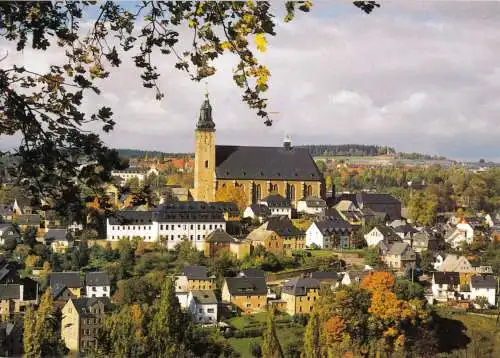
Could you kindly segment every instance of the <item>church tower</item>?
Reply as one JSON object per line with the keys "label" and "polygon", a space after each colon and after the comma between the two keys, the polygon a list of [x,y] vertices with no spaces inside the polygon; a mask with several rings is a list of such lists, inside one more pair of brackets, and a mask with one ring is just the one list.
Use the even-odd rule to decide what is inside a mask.
{"label": "church tower", "polygon": [[215,167],[215,124],[212,118],[212,108],[209,101],[207,92],[204,101],[201,107],[195,135],[196,140],[195,147],[194,192],[195,200],[211,202],[215,201],[215,188],[216,184]]}

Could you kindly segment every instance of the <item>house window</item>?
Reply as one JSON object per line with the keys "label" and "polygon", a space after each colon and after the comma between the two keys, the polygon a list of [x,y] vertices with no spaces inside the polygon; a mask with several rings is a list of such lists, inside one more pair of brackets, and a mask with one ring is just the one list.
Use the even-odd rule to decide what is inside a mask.
{"label": "house window", "polygon": [[209,163],[207,159],[205,162],[205,168],[208,168],[209,167]]}
{"label": "house window", "polygon": [[214,313],[214,309],[212,308],[208,308],[207,311],[207,313]]}

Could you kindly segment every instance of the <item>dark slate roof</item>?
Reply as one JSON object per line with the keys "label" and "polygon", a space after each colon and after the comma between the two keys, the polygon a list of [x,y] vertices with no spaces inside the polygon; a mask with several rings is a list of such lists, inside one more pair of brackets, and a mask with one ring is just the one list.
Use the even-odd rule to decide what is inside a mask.
{"label": "dark slate roof", "polygon": [[187,202],[173,202],[161,205],[153,209],[152,216],[154,221],[163,222],[181,222],[185,221],[208,222],[223,222],[224,218],[223,214],[225,209],[222,209],[228,205],[221,206],[220,203],[210,203],[198,201],[193,201]]}
{"label": "dark slate roof", "polygon": [[7,223],[0,223],[0,235],[4,234],[2,233],[9,231],[7,230],[11,230],[15,233],[13,234],[19,234],[16,228],[13,224]]}
{"label": "dark slate roof", "polygon": [[188,265],[190,266],[185,266],[183,270],[183,274],[189,279],[208,279],[207,270],[208,269],[204,266],[200,265]]}
{"label": "dark slate roof", "polygon": [[280,236],[285,238],[289,236],[296,236],[305,235],[302,231],[296,228],[293,224],[291,220],[288,216],[272,216],[258,228],[261,229],[275,232]]}
{"label": "dark slate roof", "polygon": [[460,284],[460,276],[458,272],[433,272],[435,284],[439,284],[458,285]]}
{"label": "dark slate roof", "polygon": [[86,316],[92,314],[90,310],[91,308],[100,302],[102,302],[105,308],[109,307],[111,303],[108,297],[82,297],[78,298],[70,298],[73,303],[80,316]]}
{"label": "dark slate roof", "polygon": [[109,217],[109,221],[110,225],[150,225],[152,221],[152,211],[140,211],[128,210],[124,210],[120,211]]}
{"label": "dark slate roof", "polygon": [[17,272],[17,268],[11,263],[5,263],[0,265],[0,282],[5,284],[6,283],[18,283],[19,279],[19,276]]}
{"label": "dark slate roof", "polygon": [[472,276],[471,279],[471,287],[476,288],[486,288],[493,289],[497,287],[497,281],[495,277],[491,275],[478,275],[476,276]]}
{"label": "dark slate roof", "polygon": [[44,239],[46,240],[63,241],[67,241],[67,230],[65,229],[49,229],[45,235],[44,234]]}
{"label": "dark slate roof", "polygon": [[401,202],[390,194],[382,193],[373,193],[361,192],[356,194],[356,200],[359,204],[363,203],[364,204],[401,204]]}
{"label": "dark slate roof", "polygon": [[239,216],[239,210],[235,202],[212,202],[208,204],[214,208],[214,209],[224,213],[229,212],[227,213],[238,214]]}
{"label": "dark slate roof", "polygon": [[260,200],[260,202],[268,203],[266,204],[270,207],[274,207],[281,208],[291,207],[291,204],[289,200],[278,194],[272,194]]}
{"label": "dark slate roof", "polygon": [[80,278],[80,272],[53,272],[49,274],[50,280],[50,286],[52,289],[52,293],[54,297],[58,296],[63,292],[65,288],[79,288],[82,286]]}
{"label": "dark slate roof", "polygon": [[206,237],[206,242],[221,243],[232,243],[238,241],[226,232],[220,229],[217,229],[213,231]]}
{"label": "dark slate roof", "polygon": [[86,285],[87,286],[109,286],[110,284],[110,279],[108,274],[109,273],[100,271],[101,272],[88,272],[85,277]]}
{"label": "dark slate roof", "polygon": [[314,222],[320,231],[324,235],[328,235],[333,233],[344,232],[348,232],[352,231],[352,225],[345,221],[335,209],[333,209],[327,213],[327,216],[323,220],[315,221]]}
{"label": "dark slate roof", "polygon": [[225,280],[227,284],[229,292],[232,296],[238,296],[267,295],[267,286],[264,277],[226,277]]}
{"label": "dark slate roof", "polygon": [[246,277],[265,277],[265,271],[263,270],[252,268],[247,268],[249,269],[245,269],[240,272],[239,276]]}
{"label": "dark slate roof", "polygon": [[322,175],[311,156],[306,148],[261,147],[245,146],[224,146],[216,145],[216,175],[217,179],[260,179],[283,180],[322,180]]}
{"label": "dark slate roof", "polygon": [[301,201],[305,201],[307,206],[307,207],[314,208],[324,208],[328,205],[326,205],[326,201],[321,198],[313,196],[310,196],[306,198],[301,199],[303,200]]}
{"label": "dark slate roof", "polygon": [[296,277],[298,278],[293,278],[289,280],[283,284],[282,293],[290,294],[296,296],[302,296],[307,294],[307,290],[312,289],[320,289],[320,281],[316,279],[312,278],[304,278]]}
{"label": "dark slate roof", "polygon": [[402,233],[403,235],[407,235],[409,234],[411,235],[419,232],[412,226],[408,224],[403,224],[405,225],[400,225],[394,228],[393,228],[395,232],[400,233]]}
{"label": "dark slate roof", "polygon": [[381,225],[377,225],[376,228],[381,232],[385,239],[386,238],[390,240],[388,241],[400,241],[401,239],[394,231],[394,229],[390,227]]}
{"label": "dark slate roof", "polygon": [[339,279],[339,276],[337,272],[329,271],[318,271],[310,273],[310,278],[320,280],[318,281],[329,280],[335,280]]}
{"label": "dark slate roof", "polygon": [[403,242],[394,242],[394,243],[390,245],[390,248],[387,254],[389,255],[402,256],[413,255],[414,253],[411,248],[407,243]]}
{"label": "dark slate roof", "polygon": [[269,216],[271,215],[270,210],[268,206],[263,204],[253,204],[249,206],[254,214],[254,215],[259,216]]}
{"label": "dark slate roof", "polygon": [[25,215],[20,215],[17,217],[16,218],[16,222],[20,225],[40,225],[41,219],[39,214],[23,214]]}
{"label": "dark slate roof", "polygon": [[19,284],[0,284],[0,299],[20,299],[20,289],[21,285]]}
{"label": "dark slate roof", "polygon": [[192,294],[195,301],[199,304],[217,304],[217,299],[213,290],[191,290],[191,294]]}

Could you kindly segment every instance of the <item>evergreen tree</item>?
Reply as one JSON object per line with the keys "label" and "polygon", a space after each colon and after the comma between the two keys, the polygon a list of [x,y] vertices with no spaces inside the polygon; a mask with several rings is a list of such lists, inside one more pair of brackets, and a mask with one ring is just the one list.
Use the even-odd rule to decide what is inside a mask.
{"label": "evergreen tree", "polygon": [[262,356],[268,358],[282,358],[284,357],[280,343],[278,338],[276,332],[274,324],[274,313],[271,313],[268,315],[266,328],[263,333]]}
{"label": "evergreen tree", "polygon": [[151,348],[151,355],[157,357],[182,357],[186,351],[184,340],[189,330],[186,326],[187,320],[181,310],[179,302],[175,294],[175,286],[173,278],[167,278],[159,300],[157,300],[154,306],[154,315],[151,323],[149,337]]}
{"label": "evergreen tree", "polygon": [[57,321],[54,314],[52,294],[49,287],[41,297],[40,304],[36,312],[30,309],[26,312],[24,320],[24,346],[26,357],[55,357],[62,356],[67,353],[67,349],[60,339],[57,333]]}
{"label": "evergreen tree", "polygon": [[320,337],[320,322],[318,313],[314,310],[311,314],[310,319],[306,328],[304,335],[304,349],[302,353],[302,358],[321,358]]}

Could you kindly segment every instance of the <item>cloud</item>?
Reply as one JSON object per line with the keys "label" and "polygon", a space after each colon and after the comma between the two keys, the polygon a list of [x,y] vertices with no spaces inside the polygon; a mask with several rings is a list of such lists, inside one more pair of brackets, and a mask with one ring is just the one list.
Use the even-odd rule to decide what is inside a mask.
{"label": "cloud", "polygon": [[[458,159],[500,159],[500,146],[496,145],[500,132],[500,102],[497,97],[500,90],[499,40],[500,4],[487,2],[385,2],[381,8],[368,15],[342,3],[321,2],[308,14],[299,13],[294,21],[287,24],[279,23],[276,37],[269,39],[268,52],[259,57],[272,71],[268,96],[274,124],[270,129],[241,100],[241,93],[232,82],[232,69],[236,61],[230,56],[217,60],[217,74],[208,80],[217,132],[217,142],[221,144],[264,145],[280,145],[285,133],[290,133],[295,144],[325,144],[359,143],[389,145],[401,151],[414,151],[451,156]],[[160,102],[154,100],[154,92],[141,86],[138,70],[128,60],[101,84],[102,96],[86,99],[85,106],[89,112],[102,105],[112,106],[118,124],[113,132],[102,136],[109,145],[170,151],[193,151],[193,132],[204,91],[204,84],[191,82],[187,75],[174,69],[172,60],[157,56],[162,75],[160,83],[167,97]],[[61,56],[57,51],[37,54],[25,49],[24,54],[16,54],[15,60],[31,66],[44,67]],[[1,137],[0,148],[11,142]]]}

